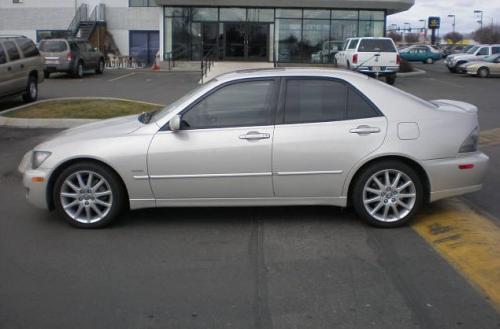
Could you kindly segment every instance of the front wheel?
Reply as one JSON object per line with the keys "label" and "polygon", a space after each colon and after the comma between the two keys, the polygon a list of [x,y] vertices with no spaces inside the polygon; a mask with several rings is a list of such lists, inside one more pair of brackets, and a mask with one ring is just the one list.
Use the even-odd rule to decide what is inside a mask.
{"label": "front wheel", "polygon": [[99,74],[103,74],[105,68],[105,64],[104,60],[100,59],[98,64],[96,68],[96,73]]}
{"label": "front wheel", "polygon": [[488,68],[484,67],[478,70],[478,76],[482,78],[487,78],[489,76],[489,72]]}
{"label": "front wheel", "polygon": [[36,77],[32,76],[30,76],[28,80],[28,83],[25,91],[22,96],[24,101],[27,102],[32,102],[37,100],[38,94],[38,85]]}
{"label": "front wheel", "polygon": [[84,75],[84,67],[82,62],[79,62],[77,65],[76,69],[74,73],[74,77],[82,79]]}
{"label": "front wheel", "polygon": [[352,196],[352,203],[357,214],[373,226],[389,228],[402,226],[407,223],[418,211],[423,203],[424,195],[423,186],[418,175],[413,168],[401,162],[395,161],[384,161],[371,165],[361,172],[354,184]]}
{"label": "front wheel", "polygon": [[111,223],[121,212],[124,208],[125,200],[125,193],[119,179],[115,173],[102,165],[90,162],[79,163],[72,165],[65,169],[58,177],[54,185],[53,198],[56,210],[70,224],[76,227],[83,228],[98,228],[103,227]]}
{"label": "front wheel", "polygon": [[427,58],[425,62],[427,64],[433,64],[434,60],[431,58]]}

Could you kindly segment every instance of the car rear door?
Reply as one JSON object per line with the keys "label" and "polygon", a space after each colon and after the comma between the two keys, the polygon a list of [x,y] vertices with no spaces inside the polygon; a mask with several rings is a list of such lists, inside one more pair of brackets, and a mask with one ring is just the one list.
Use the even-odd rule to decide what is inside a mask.
{"label": "car rear door", "polygon": [[269,198],[273,196],[271,157],[277,87],[276,79],[257,79],[233,82],[217,87],[183,110],[181,130],[173,132],[165,128],[154,136],[148,154],[148,171],[152,189],[159,205],[169,205],[173,200],[200,199],[210,199],[214,200],[227,199]]}
{"label": "car rear door", "polygon": [[282,88],[282,97],[274,133],[273,154],[273,180],[276,197],[325,198],[341,198],[344,182],[352,167],[359,161],[378,148],[383,142],[387,127],[386,118],[360,93],[342,80],[326,78],[316,78],[292,77],[286,79]]}
{"label": "car rear door", "polygon": [[11,71],[12,69],[8,61],[6,52],[1,41],[0,42],[0,97],[5,96],[13,92],[12,79]]}

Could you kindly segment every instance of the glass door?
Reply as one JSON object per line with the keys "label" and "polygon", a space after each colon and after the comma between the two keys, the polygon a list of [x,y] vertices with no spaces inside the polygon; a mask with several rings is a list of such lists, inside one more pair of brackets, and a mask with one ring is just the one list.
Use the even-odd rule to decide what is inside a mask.
{"label": "glass door", "polygon": [[269,24],[264,24],[250,23],[247,27],[247,59],[254,61],[268,61],[269,43]]}
{"label": "glass door", "polygon": [[268,60],[269,30],[269,24],[251,23],[224,23],[224,60],[241,60],[264,61]]}
{"label": "glass door", "polygon": [[246,57],[246,25],[243,23],[224,23],[224,60],[244,60]]}

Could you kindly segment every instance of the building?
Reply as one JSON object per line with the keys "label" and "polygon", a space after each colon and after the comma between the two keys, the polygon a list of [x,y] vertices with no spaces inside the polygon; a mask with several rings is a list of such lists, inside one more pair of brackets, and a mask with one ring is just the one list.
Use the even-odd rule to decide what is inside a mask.
{"label": "building", "polygon": [[37,41],[46,38],[69,35],[84,37],[98,43],[103,39],[92,35],[98,26],[105,27],[109,36],[122,55],[131,56],[142,62],[150,63],[158,50],[162,59],[173,58],[177,60],[198,61],[210,52],[220,60],[294,62],[307,63],[318,61],[342,43],[346,38],[356,36],[384,36],[387,15],[406,10],[414,4],[413,0],[193,0],[10,0],[0,0],[0,33],[23,34]]}

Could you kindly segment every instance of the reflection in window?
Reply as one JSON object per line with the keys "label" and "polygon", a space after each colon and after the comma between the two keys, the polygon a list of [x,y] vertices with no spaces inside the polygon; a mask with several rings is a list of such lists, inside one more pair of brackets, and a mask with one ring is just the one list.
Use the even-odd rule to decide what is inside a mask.
{"label": "reflection in window", "polygon": [[245,21],[246,19],[246,9],[242,8],[220,8],[220,20],[223,21]]}
{"label": "reflection in window", "polygon": [[193,8],[192,10],[193,20],[196,21],[217,21],[218,19],[218,9],[216,8]]}
{"label": "reflection in window", "polygon": [[338,42],[342,42],[348,38],[352,37],[356,37],[358,33],[358,21],[352,20],[333,20],[331,26],[331,40]]}
{"label": "reflection in window", "polygon": [[254,9],[250,8],[248,9],[247,10],[247,21],[256,22],[274,22],[274,9]]}
{"label": "reflection in window", "polygon": [[353,19],[357,20],[358,18],[358,11],[352,10],[332,10],[332,19]]}
{"label": "reflection in window", "polygon": [[382,11],[360,11],[359,14],[359,19],[362,20],[384,20],[384,12]]}
{"label": "reflection in window", "polygon": [[302,18],[302,10],[300,9],[276,9],[276,17],[281,18]]}
{"label": "reflection in window", "polygon": [[[302,58],[307,62],[324,62],[326,61],[324,57],[328,57],[329,40],[330,28],[330,20],[304,20],[303,23],[302,56]],[[325,45],[324,52],[323,49]]]}
{"label": "reflection in window", "polygon": [[302,22],[301,20],[293,19],[277,19],[278,45],[278,57],[279,61],[285,62],[300,61],[301,57],[300,52],[301,32]]}
{"label": "reflection in window", "polygon": [[306,18],[319,19],[330,19],[330,10],[304,10],[304,13],[303,13],[305,20]]}
{"label": "reflection in window", "polygon": [[359,36],[362,37],[383,37],[384,35],[384,21],[360,21],[359,24]]}

